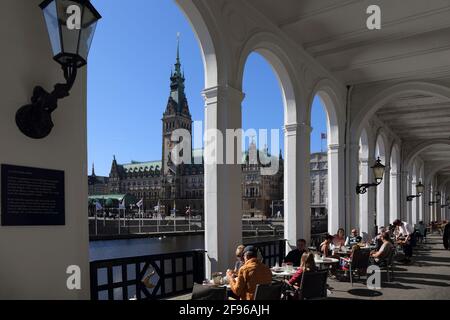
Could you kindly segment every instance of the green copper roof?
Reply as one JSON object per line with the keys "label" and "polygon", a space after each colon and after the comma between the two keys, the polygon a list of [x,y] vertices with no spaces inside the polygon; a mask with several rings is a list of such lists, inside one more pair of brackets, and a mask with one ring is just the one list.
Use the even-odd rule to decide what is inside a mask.
{"label": "green copper roof", "polygon": [[129,164],[124,164],[122,165],[125,171],[125,172],[129,173],[134,172],[145,172],[154,171],[157,167],[160,171],[162,165],[162,161],[158,161],[142,162],[133,161]]}

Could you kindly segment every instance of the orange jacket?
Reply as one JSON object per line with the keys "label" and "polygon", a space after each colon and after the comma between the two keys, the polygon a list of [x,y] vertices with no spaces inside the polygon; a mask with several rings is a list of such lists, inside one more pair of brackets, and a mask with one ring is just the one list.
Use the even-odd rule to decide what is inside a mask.
{"label": "orange jacket", "polygon": [[239,296],[243,300],[253,300],[255,291],[258,284],[270,284],[272,281],[272,274],[270,268],[264,264],[260,262],[255,258],[249,260],[239,269],[237,278],[232,280],[230,284],[231,289],[235,295]]}

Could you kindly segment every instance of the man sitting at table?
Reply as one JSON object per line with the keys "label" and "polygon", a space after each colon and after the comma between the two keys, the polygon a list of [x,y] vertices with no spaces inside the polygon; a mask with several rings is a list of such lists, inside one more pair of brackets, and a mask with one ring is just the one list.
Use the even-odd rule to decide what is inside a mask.
{"label": "man sitting at table", "polygon": [[381,235],[382,244],[379,250],[377,251],[372,251],[370,254],[371,259],[372,263],[377,264],[375,265],[383,266],[386,262],[386,260],[389,256],[394,248],[391,242],[390,241],[390,236],[388,232],[383,232],[382,237]]}
{"label": "man sitting at table", "polygon": [[236,278],[233,277],[233,273],[231,271],[227,271],[227,276],[230,286],[232,292],[242,300],[253,300],[257,284],[270,284],[272,281],[272,273],[269,267],[257,259],[257,249],[251,245],[244,248],[244,265],[239,270]]}
{"label": "man sitting at table", "polygon": [[345,242],[345,246],[349,246],[351,247],[356,244],[360,243],[362,241],[362,237],[358,234],[358,230],[356,229],[352,229],[351,234],[346,240]]}
{"label": "man sitting at table", "polygon": [[298,239],[297,242],[297,248],[289,252],[287,256],[284,258],[284,262],[287,263],[291,263],[295,266],[300,266],[300,261],[303,254],[307,251],[306,248],[306,241],[303,239]]}

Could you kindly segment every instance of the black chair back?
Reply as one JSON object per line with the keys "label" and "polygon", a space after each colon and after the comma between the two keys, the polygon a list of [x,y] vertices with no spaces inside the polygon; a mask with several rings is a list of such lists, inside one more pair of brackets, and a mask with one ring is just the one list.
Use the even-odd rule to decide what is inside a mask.
{"label": "black chair back", "polygon": [[210,285],[203,285],[195,283],[194,284],[191,300],[196,300],[227,300],[227,296],[226,287],[218,287]]}
{"label": "black chair back", "polygon": [[259,284],[256,286],[255,297],[254,295],[254,300],[279,300],[281,299],[282,289],[283,284],[280,282],[275,282],[277,283],[267,284]]}
{"label": "black chair back", "polygon": [[327,294],[326,281],[327,283],[328,270],[322,270],[324,271],[310,272],[306,272],[302,274],[302,279],[300,287],[298,294],[299,294],[299,299],[327,298]]}
{"label": "black chair back", "polygon": [[368,268],[369,264],[370,254],[370,250],[362,249],[355,251],[352,257],[352,269],[354,270],[358,269],[362,270],[366,270]]}

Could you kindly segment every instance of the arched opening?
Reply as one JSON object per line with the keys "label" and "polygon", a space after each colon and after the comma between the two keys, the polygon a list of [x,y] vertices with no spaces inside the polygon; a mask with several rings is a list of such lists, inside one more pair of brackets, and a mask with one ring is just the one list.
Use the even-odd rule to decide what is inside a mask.
{"label": "arched opening", "polygon": [[[128,6],[117,6],[96,1],[95,5],[104,16],[96,31],[95,42],[90,54],[88,78],[88,138],[89,162],[96,166],[88,180],[93,183],[92,192],[106,197],[123,194],[127,195],[123,210],[119,200],[106,216],[103,209],[93,208],[96,212],[90,220],[90,234],[113,236],[127,234],[166,232],[168,240],[161,237],[136,239],[130,243],[111,243],[110,250],[103,250],[105,243],[91,243],[91,260],[165,253],[169,251],[187,251],[204,247],[203,235],[191,236],[184,238],[170,238],[170,233],[193,229],[204,230],[204,176],[203,164],[197,164],[196,158],[202,158],[202,150],[190,150],[194,161],[185,162],[174,169],[166,157],[175,146],[168,143],[174,130],[183,129],[192,133],[194,140],[202,140],[202,124],[194,128],[192,121],[203,121],[205,103],[201,93],[205,87],[216,87],[218,82],[218,69],[214,47],[207,27],[195,5],[190,1],[170,2],[140,1]],[[98,213],[103,215],[103,221],[97,225]],[[129,288],[128,299],[137,293]],[[177,50],[177,32],[181,34]],[[193,148],[203,148],[194,142]],[[114,291],[114,296],[122,294]],[[178,279],[176,285],[181,285]]]}
{"label": "arched opening", "polygon": [[[284,212],[283,202],[284,196],[283,162],[284,164],[283,145],[284,139],[282,134],[284,121],[284,113],[283,96],[278,79],[270,63],[260,53],[254,52],[248,56],[245,66],[243,81],[243,90],[245,98],[242,104],[242,126],[244,133],[242,140],[243,155],[242,174],[242,200],[243,232],[244,237],[265,236],[271,236],[275,233],[283,232],[282,224]],[[264,226],[262,219],[273,219],[272,225],[275,229],[273,230]],[[264,168],[268,169],[272,167],[271,172],[263,172]]]}
{"label": "arched opening", "polygon": [[389,195],[390,193],[389,200],[389,224],[400,217],[400,199],[399,195],[400,169],[400,150],[397,144],[394,144],[391,152],[390,163],[390,179],[389,184],[390,182]]}
{"label": "arched opening", "polygon": [[[408,222],[412,224],[413,225],[417,223],[418,211],[418,206],[417,201],[418,197],[413,199],[408,207]],[[418,182],[418,173],[416,161],[413,165],[411,175],[409,187],[408,194],[416,194],[416,185]]]}
{"label": "arched opening", "polygon": [[[377,186],[375,195],[376,199],[375,204],[376,219],[375,224],[378,227],[389,225],[386,216],[387,212],[386,211],[385,204],[388,203],[389,199],[385,199],[386,181],[389,181],[389,177],[385,176],[379,185]],[[375,148],[375,158],[380,159],[382,164],[386,164],[386,152],[385,141],[382,135],[379,134],[376,141]]]}
{"label": "arched opening", "polygon": [[313,101],[311,111],[311,126],[312,128],[310,141],[311,149],[310,171],[311,187],[311,231],[312,235],[322,233],[327,231],[331,233],[337,230],[328,230],[328,213],[331,208],[329,205],[329,196],[332,196],[328,192],[330,183],[329,179],[328,160],[328,138],[330,134],[328,117],[325,109],[324,102],[320,95],[316,95]]}
{"label": "arched opening", "polygon": [[[359,141],[359,182],[364,183],[370,182],[371,175],[369,163],[369,139],[367,131],[363,128]],[[371,234],[376,219],[370,211],[369,200],[369,194],[370,190],[366,193],[362,194],[357,197],[357,201],[359,206],[358,215],[359,213],[359,220],[358,220],[360,231],[361,233],[366,232],[364,233]]]}
{"label": "arched opening", "polygon": [[284,236],[287,241],[287,251],[296,246],[297,239],[302,238],[309,242],[310,236],[310,186],[309,173],[310,147],[309,140],[310,126],[305,117],[307,110],[306,106],[297,103],[302,99],[297,99],[297,95],[301,95],[301,86],[295,86],[295,74],[292,70],[290,59],[279,44],[279,39],[272,34],[263,32],[256,34],[249,39],[242,51],[239,64],[237,68],[237,89],[241,88],[242,79],[247,60],[251,53],[256,52],[265,58],[273,69],[278,80],[281,90],[284,114],[283,118],[284,144],[283,178],[284,186],[283,190]]}
{"label": "arched opening", "polygon": [[[421,195],[418,199],[418,221],[423,221],[424,219],[424,196],[426,195]],[[424,179],[424,164],[422,163],[420,167],[419,172],[418,181],[422,183],[423,185]]]}
{"label": "arched opening", "polygon": [[[312,129],[311,136],[311,202],[312,208],[316,207],[315,211],[315,215],[320,217],[320,211],[326,212],[327,216],[327,225],[325,229],[331,234],[337,232],[338,228],[345,228],[344,202],[343,195],[343,174],[342,170],[343,160],[343,151],[340,145],[340,129],[336,102],[336,98],[332,90],[326,86],[319,84],[317,92],[313,99],[310,112]],[[324,229],[314,231],[323,233]],[[319,208],[319,215],[317,215],[317,208]]]}

